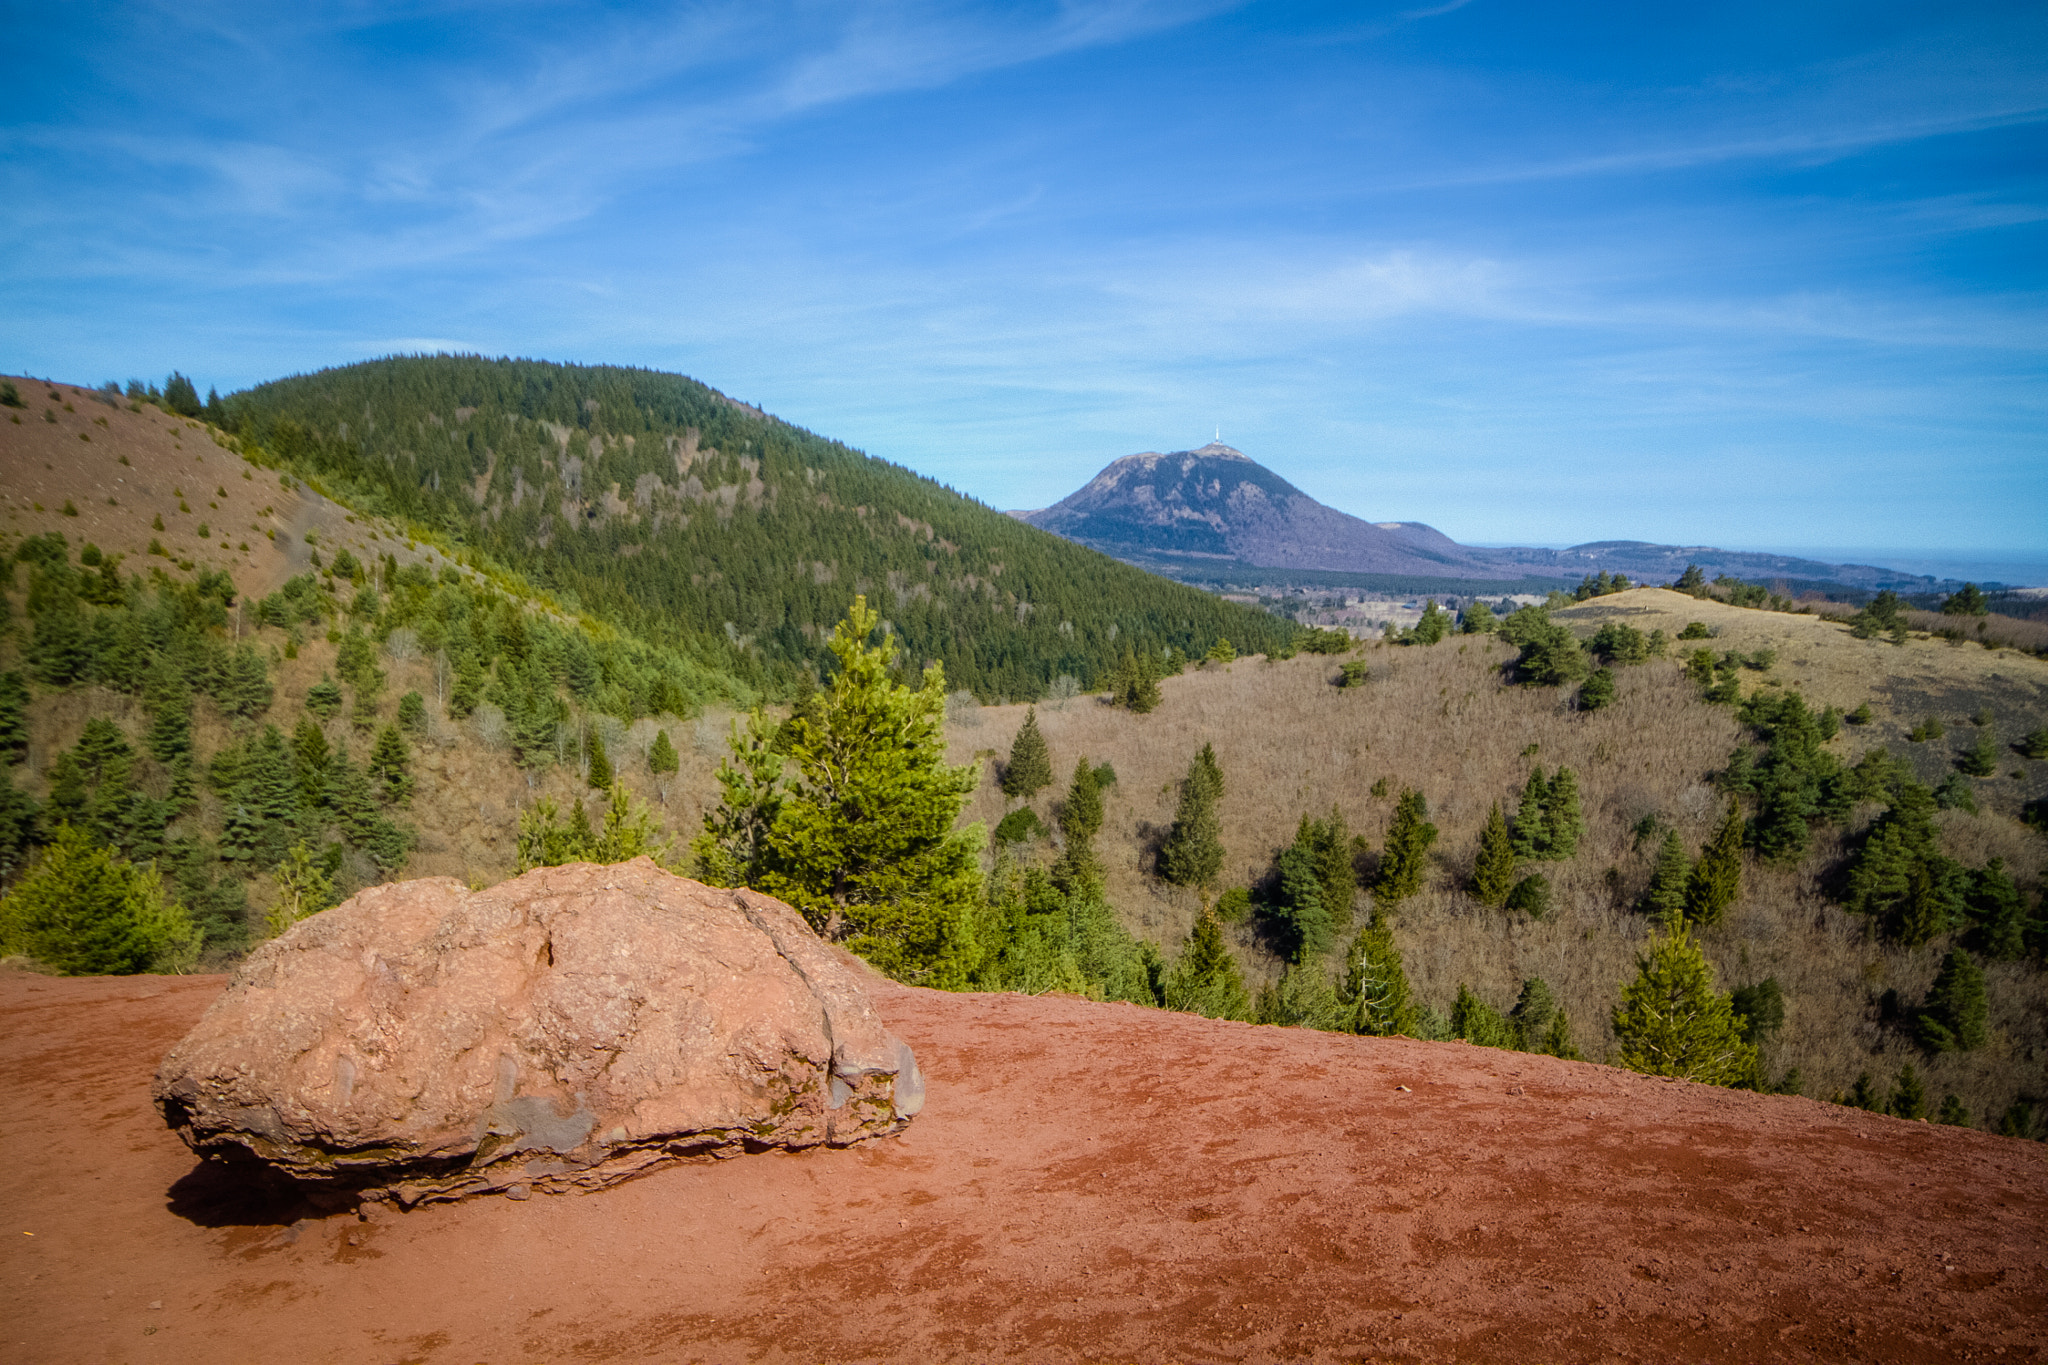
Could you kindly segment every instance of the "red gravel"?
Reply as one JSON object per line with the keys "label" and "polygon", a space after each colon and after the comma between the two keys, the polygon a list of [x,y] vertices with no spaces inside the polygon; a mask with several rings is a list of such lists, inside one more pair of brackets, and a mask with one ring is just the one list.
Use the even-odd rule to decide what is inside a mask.
{"label": "red gravel", "polygon": [[162,1128],[146,1097],[153,1065],[220,989],[220,978],[60,980],[0,973],[0,1081],[9,1100],[0,1123],[0,1358],[12,1362],[324,1362],[803,1361],[2038,1361],[2048,1318],[2048,1148],[1792,1099],[1747,1095],[1522,1054],[1244,1026],[1080,1001],[876,989],[884,1017],[917,1049],[930,1082],[930,1104],[905,1135],[847,1150],[750,1157],[673,1168],[601,1194],[431,1207],[366,1222],[266,1204],[223,1182]]}

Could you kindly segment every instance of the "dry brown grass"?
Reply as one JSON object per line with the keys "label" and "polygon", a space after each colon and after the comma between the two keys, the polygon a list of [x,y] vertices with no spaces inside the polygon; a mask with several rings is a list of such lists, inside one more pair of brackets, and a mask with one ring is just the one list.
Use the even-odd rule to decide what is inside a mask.
{"label": "dry brown grass", "polygon": [[[143,404],[139,412],[101,402],[88,390],[15,378],[27,410],[0,410],[0,530],[22,536],[60,530],[74,547],[90,540],[105,551],[128,556],[127,572],[145,572],[151,565],[173,572],[177,560],[228,571],[244,594],[259,598],[310,566],[312,532],[326,561],[343,546],[359,557],[391,554],[402,565],[418,561],[437,571],[449,562],[431,547],[408,541],[403,532],[380,519],[359,515],[275,471],[255,468],[220,443],[210,426]],[[169,559],[146,554],[152,539],[165,546]],[[62,515],[67,500],[78,515]]]}
{"label": "dry brown grass", "polygon": [[[1709,781],[1741,736],[1731,710],[1703,703],[1674,660],[1620,670],[1617,704],[1596,714],[1570,711],[1566,692],[1508,686],[1501,671],[1513,651],[1491,639],[1456,638],[1434,648],[1362,647],[1373,681],[1361,690],[1334,688],[1335,659],[1244,660],[1165,681],[1162,708],[1139,717],[1086,697],[1038,713],[1063,785],[1078,756],[1113,762],[1121,781],[1109,797],[1102,846],[1112,901],[1132,930],[1174,948],[1197,914],[1198,899],[1150,876],[1150,846],[1172,817],[1176,783],[1203,742],[1213,742],[1229,783],[1224,803],[1226,880],[1240,885],[1260,877],[1303,815],[1340,808],[1352,828],[1377,845],[1403,785],[1423,790],[1440,833],[1431,885],[1399,910],[1398,934],[1412,982],[1428,1004],[1446,1011],[1461,982],[1506,1009],[1526,976],[1543,976],[1572,1015],[1580,1048],[1596,1059],[1610,1049],[1609,1013],[1651,927],[1633,908],[1648,881],[1654,840],[1636,848],[1633,825],[1655,813],[1697,848],[1723,808]],[[1810,1095],[1844,1091],[1866,1067],[1887,1085],[1905,1059],[1916,1058],[1934,1097],[1955,1090],[1980,1112],[2040,1084],[2048,1047],[2048,978],[2029,968],[1992,965],[1994,1045],[1977,1054],[1927,1061],[1878,1020],[1885,990],[1917,1004],[1938,967],[1942,948],[1889,948],[1820,893],[1820,877],[1844,855],[1842,832],[1823,832],[1812,855],[1794,869],[1749,865],[1742,900],[1704,942],[1726,988],[1776,975],[1788,996],[1787,1022],[1768,1059],[1775,1073],[1799,1066]],[[1584,632],[1610,617],[1674,633],[1695,618],[1722,629],[1713,649],[1779,650],[1771,680],[1849,707],[1871,699],[1877,723],[1846,729],[1833,747],[1848,761],[1889,737],[1939,773],[1953,744],[1906,746],[1901,736],[1925,708],[2002,701],[2000,729],[2016,735],[2048,718],[2048,665],[2033,659],[1916,640],[1903,648],[1851,639],[1841,625],[1642,590],[1557,614]],[[1554,911],[1539,923],[1482,908],[1462,890],[1490,803],[1511,806],[1532,764],[1576,769],[1589,829],[1574,860],[1540,867],[1554,882]],[[1974,866],[1999,855],[2028,882],[2040,882],[2048,847],[2009,813],[2048,781],[2048,764],[2014,762],[2030,776],[1977,784],[1980,790],[2009,785],[1984,814],[1941,817],[1948,851]],[[1025,708],[982,708],[974,725],[949,727],[955,761],[1004,756]],[[1269,980],[1280,967],[1248,924],[1236,936],[1250,976]],[[988,761],[969,816],[993,825],[1007,807]],[[1763,673],[1745,671],[1745,687],[1767,685]],[[1387,797],[1369,795],[1379,778],[1388,779]]]}

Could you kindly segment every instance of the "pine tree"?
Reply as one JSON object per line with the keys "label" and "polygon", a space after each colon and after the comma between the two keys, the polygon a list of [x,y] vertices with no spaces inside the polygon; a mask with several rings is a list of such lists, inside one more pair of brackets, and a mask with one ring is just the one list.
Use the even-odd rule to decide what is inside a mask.
{"label": "pine tree", "polygon": [[1651,881],[1643,900],[1644,911],[1661,920],[1667,928],[1674,928],[1680,923],[1685,912],[1687,891],[1693,869],[1676,830],[1667,830],[1660,844]]}
{"label": "pine tree", "polygon": [[1027,800],[1055,780],[1048,747],[1036,720],[1035,707],[1027,709],[1027,715],[1015,737],[1001,779],[1001,791],[1013,798]]}
{"label": "pine tree", "polygon": [[879,616],[858,596],[828,646],[841,666],[815,717],[791,717],[788,747],[793,776],[768,837],[770,865],[760,888],[789,901],[829,937],[846,939],[851,949],[896,978],[940,987],[964,984],[971,946],[965,938],[970,914],[981,898],[980,829],[953,831],[963,802],[976,784],[975,766],[947,766],[943,727],[946,690],[943,668],[931,665],[917,690],[893,682],[889,674],[898,648],[891,638],[878,647],[865,644],[879,627]]}
{"label": "pine tree", "polygon": [[379,732],[369,763],[369,772],[377,787],[381,799],[387,804],[406,805],[414,788],[414,780],[409,771],[410,749],[396,724],[386,724]]}
{"label": "pine tree", "polygon": [[1612,1016],[1620,1064],[1645,1074],[1673,1076],[1720,1085],[1739,1085],[1754,1078],[1758,1064],[1755,1049],[1742,1041],[1729,998],[1715,991],[1713,970],[1685,927],[1655,937],[1647,953],[1639,958],[1639,976],[1625,987]]}
{"label": "pine tree", "polygon": [[95,975],[188,970],[198,954],[199,935],[184,907],[167,896],[155,866],[134,867],[82,829],[60,824],[40,857],[0,904],[0,955],[22,953],[65,975]]}
{"label": "pine tree", "polygon": [[1508,896],[1505,908],[1511,912],[1526,914],[1533,919],[1541,919],[1547,914],[1551,904],[1551,886],[1547,877],[1539,873],[1532,873],[1516,882]]}
{"label": "pine tree", "polygon": [[1377,904],[1389,908],[1420,891],[1427,868],[1429,850],[1438,836],[1438,828],[1427,820],[1427,804],[1420,793],[1411,788],[1404,788],[1392,819],[1374,888]]}
{"label": "pine tree", "polygon": [[1550,824],[1545,810],[1550,787],[1540,765],[1533,768],[1521,794],[1513,827],[1513,852],[1520,860],[1542,860],[1549,857]]}
{"label": "pine tree", "polygon": [[1358,877],[1353,861],[1353,840],[1339,808],[1333,802],[1329,815],[1325,819],[1307,822],[1309,841],[1307,846],[1313,857],[1323,906],[1328,915],[1333,931],[1349,927]]}
{"label": "pine tree", "polygon": [[1957,758],[1956,765],[1959,771],[1968,776],[1977,777],[1996,776],[1999,750],[1992,732],[1987,726],[1980,734],[1976,743]]}
{"label": "pine tree", "polygon": [[649,748],[648,759],[650,773],[657,778],[673,776],[679,769],[679,758],[665,728],[657,731],[655,739]]}
{"label": "pine tree", "polygon": [[1717,925],[1740,894],[1743,824],[1739,804],[1731,797],[1724,819],[1697,860],[1688,881],[1685,910],[1688,921],[1696,926]]}
{"label": "pine tree", "polygon": [[1927,1101],[1924,1086],[1915,1067],[1909,1061],[1901,1070],[1888,1104],[1889,1113],[1897,1117],[1911,1120],[1925,1118],[1927,1113]]}
{"label": "pine tree", "polygon": [[1401,956],[1388,926],[1377,918],[1356,935],[1346,955],[1346,973],[1342,999],[1350,1005],[1349,1031],[1368,1036],[1417,1035],[1416,1013]]}
{"label": "pine tree", "polygon": [[25,679],[19,671],[0,672],[0,766],[21,763],[27,754],[28,738],[26,713],[29,697]]}
{"label": "pine tree", "polygon": [[601,729],[594,727],[590,730],[588,751],[589,763],[586,779],[588,786],[595,790],[606,791],[613,785],[614,775],[602,734]]}
{"label": "pine tree", "polygon": [[1581,1054],[1575,1045],[1567,1011],[1561,1009],[1553,1016],[1541,1045],[1532,1050],[1564,1060],[1581,1060]]}
{"label": "pine tree", "polygon": [[1193,926],[1183,951],[1166,978],[1164,995],[1166,1008],[1218,1019],[1247,1020],[1252,1010],[1237,961],[1224,938],[1222,926],[1213,913],[1205,910]]}
{"label": "pine tree", "polygon": [[320,681],[309,690],[305,699],[305,708],[322,720],[331,720],[340,714],[344,701],[339,685],[324,672]]}
{"label": "pine tree", "polygon": [[1574,856],[1585,828],[1576,776],[1572,769],[1560,766],[1548,785],[1544,805],[1544,815],[1547,827],[1545,857],[1551,860],[1565,860]]}
{"label": "pine tree", "polygon": [[1282,851],[1276,859],[1277,893],[1272,909],[1286,930],[1285,955],[1295,964],[1318,958],[1327,950],[1332,929],[1331,918],[1323,901],[1321,884],[1309,838],[1309,820],[1304,816],[1295,843]]}
{"label": "pine tree", "polygon": [[333,906],[336,902],[332,881],[307,844],[301,841],[294,844],[285,857],[272,871],[277,893],[265,915],[264,925],[270,937],[277,937],[299,921]]}
{"label": "pine tree", "polygon": [[1938,1124],[1968,1128],[1973,1126],[1967,1110],[1958,1096],[1951,1093],[1944,1096],[1936,1121]]}
{"label": "pine tree", "polygon": [[1509,829],[1498,802],[1494,802],[1483,831],[1475,864],[1472,887],[1475,896],[1483,905],[1498,908],[1504,905],[1515,880],[1516,860]]}
{"label": "pine tree", "polygon": [[1874,1080],[1869,1071],[1865,1070],[1858,1075],[1846,1100],[1847,1107],[1853,1107],[1869,1112],[1879,1112],[1882,1106],[1881,1099]]}
{"label": "pine tree", "polygon": [[1540,977],[1526,979],[1520,994],[1508,1017],[1514,1031],[1516,1048],[1525,1051],[1540,1051],[1558,1009],[1554,994]]}
{"label": "pine tree", "polygon": [[1500,1013],[1487,1004],[1461,983],[1452,1010],[1450,1024],[1452,1036],[1479,1046],[1507,1049],[1514,1047],[1514,1032]]}
{"label": "pine tree", "polygon": [[1984,1045],[1988,1037],[1988,1004],[1983,971],[1968,952],[1958,946],[1950,951],[1927,996],[1915,1026],[1920,1040],[1929,1050],[1937,1052],[1973,1050]]}
{"label": "pine tree", "polygon": [[1159,860],[1160,875],[1171,884],[1192,887],[1212,886],[1222,867],[1221,825],[1217,807],[1223,779],[1208,745],[1195,757],[1182,783],[1175,819],[1162,845]]}
{"label": "pine tree", "polygon": [[397,722],[402,728],[416,735],[425,734],[427,727],[427,715],[424,700],[420,693],[415,690],[406,692],[400,699],[397,715]]}
{"label": "pine tree", "polygon": [[1078,760],[1066,794],[1057,809],[1057,822],[1062,840],[1062,848],[1052,870],[1053,883],[1070,896],[1100,880],[1101,871],[1094,854],[1093,840],[1102,825],[1104,812],[1098,773],[1083,758]]}
{"label": "pine tree", "polygon": [[769,868],[769,833],[781,811],[783,759],[774,747],[777,733],[768,723],[763,709],[757,705],[747,716],[744,728],[737,717],[731,723],[727,755],[715,775],[721,789],[721,801],[704,814],[702,831],[691,844],[696,876],[708,884],[721,887],[758,886]]}

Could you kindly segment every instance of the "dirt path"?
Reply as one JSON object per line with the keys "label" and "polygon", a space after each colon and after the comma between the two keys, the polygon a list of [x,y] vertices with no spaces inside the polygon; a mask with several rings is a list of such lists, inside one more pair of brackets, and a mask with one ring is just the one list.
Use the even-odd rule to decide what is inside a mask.
{"label": "dirt path", "polygon": [[68,981],[0,974],[0,1080],[11,1100],[0,1120],[0,1358],[16,1362],[204,1362],[921,1361],[1919,1361],[2043,1359],[2048,1307],[2048,1148],[1795,1100],[1739,1094],[1521,1054],[1223,1024],[1122,1006],[879,988],[881,1009],[924,1060],[931,1102],[905,1136],[858,1148],[680,1166],[599,1195],[433,1207],[368,1222],[264,1205],[218,1183],[159,1124],[145,1094],[154,1063],[219,990],[220,978]]}

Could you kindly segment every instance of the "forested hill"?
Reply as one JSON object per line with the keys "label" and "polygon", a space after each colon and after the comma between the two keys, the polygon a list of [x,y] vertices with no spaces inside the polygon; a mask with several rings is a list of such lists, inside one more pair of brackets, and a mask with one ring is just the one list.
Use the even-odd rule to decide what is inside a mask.
{"label": "forested hill", "polygon": [[225,424],[367,511],[393,515],[483,552],[564,603],[757,685],[779,691],[824,663],[823,642],[857,591],[866,593],[905,644],[905,662],[942,661],[950,684],[985,697],[1035,698],[1063,673],[1087,684],[1106,675],[1127,649],[1203,653],[1218,639],[1258,652],[1286,640],[1289,624],[1146,573],[1017,521],[928,479],[776,419],[682,376],[644,370],[446,355],[387,359],[274,381],[230,397]]}

